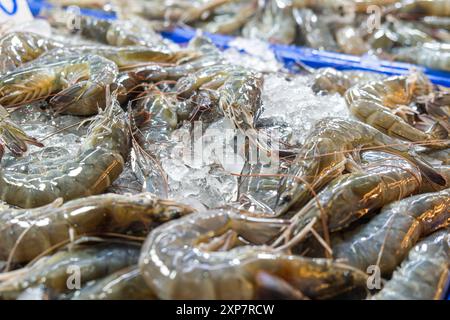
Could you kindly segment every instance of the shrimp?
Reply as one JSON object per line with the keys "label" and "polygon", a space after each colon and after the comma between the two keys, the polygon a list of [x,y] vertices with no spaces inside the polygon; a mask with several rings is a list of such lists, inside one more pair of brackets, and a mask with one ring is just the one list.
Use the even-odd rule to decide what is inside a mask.
{"label": "shrimp", "polygon": [[7,34],[0,39],[0,74],[2,74],[11,71],[20,66],[39,57],[44,53],[51,50],[63,46],[58,42],[34,33],[24,32],[13,32]]}
{"label": "shrimp", "polygon": [[195,36],[189,43],[187,47],[188,51],[192,51],[198,53],[198,55],[187,61],[174,66],[164,66],[154,65],[138,68],[132,71],[133,76],[141,81],[150,82],[159,82],[163,80],[177,80],[197,71],[216,65],[223,64],[224,60],[220,51],[212,42],[209,38],[202,36]]}
{"label": "shrimp", "polygon": [[117,47],[104,45],[98,46],[83,45],[79,46],[72,46],[62,49],[56,49],[49,52],[44,55],[47,59],[63,59],[69,56],[80,55],[98,55],[114,62],[119,67],[121,71],[130,69],[133,69],[142,65],[149,65],[160,63],[176,63],[180,60],[185,59],[190,59],[195,57],[195,53],[187,50],[173,51],[161,46],[156,45],[152,47],[135,46]]}
{"label": "shrimp", "polygon": [[145,124],[141,125],[134,136],[138,142],[133,145],[132,152],[132,168],[138,178],[142,184],[145,191],[154,193],[165,198],[167,197],[167,191],[165,187],[166,181],[166,174],[159,163],[161,153],[167,153],[171,148],[171,134],[177,127],[180,122],[187,119],[192,112],[193,108],[188,101],[178,101],[176,96],[164,93],[154,90],[142,99],[135,108],[135,116],[137,123],[141,122],[138,118],[143,114],[149,114],[150,118]]}
{"label": "shrimp", "polygon": [[[374,211],[392,202],[406,197],[417,192],[424,183],[421,178],[418,170],[401,159],[393,159],[391,160],[387,159],[384,164],[377,166],[369,166],[362,172],[346,174],[334,180],[325,187],[320,193],[300,210],[292,219],[294,227],[289,232],[293,231],[294,235],[314,219],[318,219],[322,217],[325,221],[327,230],[333,232],[344,229],[357,220]],[[321,224],[317,223],[315,229],[321,229]]]}
{"label": "shrimp", "polygon": [[72,273],[67,271],[71,268],[79,268],[80,280],[80,285],[106,276],[112,273],[134,264],[138,261],[140,250],[138,245],[114,243],[105,243],[88,246],[77,246],[66,251],[59,251],[51,256],[44,257],[40,259],[30,267],[27,267],[27,271],[0,284],[0,299],[9,300],[16,299],[21,293],[29,288],[38,286],[42,286],[49,297],[53,299],[70,292],[67,283]]}
{"label": "shrimp", "polygon": [[97,116],[91,126],[76,158],[71,158],[46,172],[37,174],[29,174],[5,170],[0,170],[0,199],[12,205],[24,208],[38,207],[50,203],[61,196],[65,201],[77,198],[100,193],[107,189],[123,170],[124,162],[128,154],[129,146],[129,134],[126,116],[114,97],[106,109]]}
{"label": "shrimp", "polygon": [[450,165],[450,147],[449,149],[439,150],[427,151],[420,154],[425,158],[431,158],[430,162],[434,161],[438,162],[443,165]]}
{"label": "shrimp", "polygon": [[333,68],[327,67],[309,71],[313,76],[312,90],[317,93],[326,92],[330,94],[337,93],[343,96],[348,89],[358,84],[363,84],[368,82],[381,80],[385,78],[385,76],[374,72],[349,70],[340,71]]}
{"label": "shrimp", "polygon": [[181,16],[181,21],[185,23],[189,23],[193,22],[202,18],[202,16],[212,11],[213,11],[219,7],[232,2],[235,0],[209,0],[205,2],[199,2],[201,3],[197,6],[193,5],[184,12]]}
{"label": "shrimp", "polygon": [[110,0],[49,0],[48,2],[54,5],[62,6],[65,7],[72,6],[76,6],[84,8],[97,9],[102,9],[110,3]]}
{"label": "shrimp", "polygon": [[86,55],[80,57],[73,56],[53,62],[49,59],[44,59],[37,64],[18,69],[0,78],[0,104],[7,108],[43,100],[53,95],[48,103],[57,111],[77,115],[89,115],[96,114],[99,108],[105,108],[106,87],[113,83],[118,73],[117,66],[111,61],[97,55]]}
{"label": "shrimp", "polygon": [[147,234],[148,230],[162,223],[193,212],[191,208],[171,201],[158,199],[154,195],[146,193],[132,196],[112,194],[108,194],[88,197],[70,201],[62,205],[60,200],[43,207],[26,210],[4,210],[0,216],[0,260],[10,259],[13,263],[21,263],[28,262],[57,245],[70,241],[71,235],[80,236],[92,234],[117,233],[131,234],[140,236]]}
{"label": "shrimp", "polygon": [[43,147],[44,145],[40,142],[26,134],[22,129],[11,121],[7,119],[9,117],[9,113],[0,105],[0,161],[4,155],[5,147],[15,156],[22,156],[28,149],[27,144],[34,145],[34,146]]}
{"label": "shrimp", "polygon": [[288,44],[292,43],[295,39],[295,33],[296,29],[295,20],[290,9],[291,8],[279,8],[277,1],[270,0],[257,10],[254,16],[243,28],[242,32],[244,37],[255,38],[265,40],[275,43]]}
{"label": "shrimp", "polygon": [[304,9],[302,8],[319,9],[331,9],[336,10],[341,12],[347,8],[353,7],[352,0],[290,0],[290,6],[293,8]]}
{"label": "shrimp", "polygon": [[255,136],[255,122],[259,117],[262,111],[262,105],[261,98],[263,83],[263,79],[261,75],[253,72],[244,68],[238,68],[230,72],[223,84],[218,90],[219,100],[219,107],[226,117],[232,121],[237,129],[248,136],[253,143],[259,146],[264,150],[267,150],[267,146],[260,145]]}
{"label": "shrimp", "polygon": [[409,252],[408,257],[394,273],[390,281],[389,280],[382,290],[371,298],[374,300],[406,300],[416,299],[421,300],[440,300],[444,298],[446,294],[446,289],[450,281],[449,265],[450,257],[450,230],[446,229],[436,233],[426,238],[420,242],[413,248]]}
{"label": "shrimp", "polygon": [[440,16],[445,17],[450,16],[450,0],[403,0],[399,3],[395,4],[395,7],[390,11],[398,14],[410,14],[414,15],[435,16]]}
{"label": "shrimp", "polygon": [[[282,220],[248,216],[237,212],[225,209],[218,209],[192,215],[166,224],[150,233],[142,250],[139,264],[142,275],[149,286],[162,299],[249,299],[254,298],[257,290],[255,277],[259,270],[283,278],[307,296],[313,298],[325,298],[366,285],[366,276],[360,272],[326,259],[311,259],[283,254],[263,244],[272,239],[286,223]],[[211,237],[223,235],[231,230],[250,242],[259,245],[249,245],[233,248],[227,251],[213,252],[202,249],[199,245]]]}
{"label": "shrimp", "polygon": [[378,265],[382,274],[389,276],[420,238],[424,237],[441,228],[445,228],[450,222],[450,188],[442,191],[417,195],[390,204],[384,207],[380,213],[373,218],[366,224],[359,227],[353,231],[342,241],[333,246],[334,257],[361,270],[365,270],[371,265]]}
{"label": "shrimp", "polygon": [[162,45],[163,41],[162,37],[154,31],[148,23],[148,22],[141,20],[137,23],[131,21],[117,20],[106,20],[88,16],[82,16],[80,21],[81,25],[81,35],[87,38],[95,40],[102,43],[114,46],[146,46],[153,47],[156,45]]}
{"label": "shrimp", "polygon": [[448,43],[428,42],[429,43],[424,43],[417,46],[410,47],[406,47],[394,48],[391,53],[394,60],[408,62],[425,66],[434,69],[438,69],[448,71],[450,71],[450,47]]}
{"label": "shrimp", "polygon": [[197,90],[203,87],[210,86],[211,83],[213,83],[215,87],[221,87],[230,76],[233,71],[238,69],[238,67],[231,65],[225,65],[220,63],[202,68],[179,79],[175,87],[175,91],[177,92],[177,95],[183,98],[187,98],[191,96]]}
{"label": "shrimp", "polygon": [[325,118],[316,123],[315,128],[306,139],[305,143],[300,150],[287,175],[280,183],[279,196],[277,203],[277,210],[279,215],[284,214],[287,210],[299,208],[312,198],[311,190],[317,191],[342,173],[348,161],[347,155],[362,148],[374,148],[398,155],[418,167],[423,175],[439,185],[446,185],[445,179],[429,165],[423,161],[420,157],[411,155],[408,147],[387,136],[373,128],[358,121],[336,118]]}
{"label": "shrimp", "polygon": [[147,285],[142,276],[138,267],[136,266],[132,266],[118,271],[85,287],[74,295],[73,300],[156,300],[156,295]]}
{"label": "shrimp", "polygon": [[356,12],[361,13],[367,13],[367,10],[372,6],[385,7],[389,7],[387,6],[395,4],[400,0],[352,0],[353,3],[355,7]]}
{"label": "shrimp", "polygon": [[244,5],[238,10],[236,14],[228,16],[224,18],[220,16],[212,21],[207,23],[203,26],[203,30],[213,33],[226,34],[234,34],[242,27],[255,15],[256,7],[256,1],[252,1],[248,4]]}
{"label": "shrimp", "polygon": [[357,85],[353,87],[345,93],[345,98],[350,111],[356,117],[384,133],[390,136],[404,140],[415,142],[426,143],[426,146],[434,148],[445,148],[449,146],[450,141],[440,142],[440,136],[435,136],[434,132],[424,132],[414,127],[406,121],[402,115],[402,107],[406,106],[413,102],[417,97],[429,94],[431,90],[431,84],[427,78],[421,73],[414,73],[407,76],[395,76],[379,81],[361,85]]}

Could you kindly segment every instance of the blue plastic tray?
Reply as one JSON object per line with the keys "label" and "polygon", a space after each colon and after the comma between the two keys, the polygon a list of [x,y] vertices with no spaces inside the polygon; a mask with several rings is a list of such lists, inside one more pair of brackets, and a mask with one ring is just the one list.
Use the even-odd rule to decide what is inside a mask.
{"label": "blue plastic tray", "polygon": [[[271,44],[270,46],[279,60],[283,62],[286,67],[290,68],[297,62],[301,62],[313,68],[330,67],[342,70],[348,69],[378,72],[390,75],[396,75],[408,73],[412,69],[419,69],[424,71],[433,83],[445,86],[450,87],[450,72],[431,69],[411,64],[399,62],[393,62],[381,60],[371,60],[361,57],[338,53],[333,52],[321,51],[305,47],[292,46]],[[162,32],[163,36],[179,44],[186,43],[197,35],[197,31],[192,28],[175,28],[174,30]],[[205,33],[218,47],[223,49],[228,48],[230,43],[235,37]],[[84,9],[80,9],[82,14],[96,17],[104,19],[116,19],[116,14],[98,10]],[[28,0],[29,5],[33,15],[37,16],[42,9],[51,8],[52,5],[41,0]],[[447,298],[450,301],[450,289]]]}

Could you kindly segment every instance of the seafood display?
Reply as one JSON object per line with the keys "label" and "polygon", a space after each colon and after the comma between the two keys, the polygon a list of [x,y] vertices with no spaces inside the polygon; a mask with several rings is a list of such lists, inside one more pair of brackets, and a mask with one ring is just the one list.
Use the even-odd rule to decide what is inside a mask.
{"label": "seafood display", "polygon": [[323,50],[340,52],[353,55],[372,55],[396,61],[402,61],[423,65],[430,68],[450,71],[449,31],[450,3],[446,0],[376,0],[372,1],[348,0],[313,1],[301,0],[201,0],[190,1],[177,0],[139,0],[131,7],[118,4],[115,9],[119,12],[125,12],[129,15],[137,15],[150,21],[157,22],[164,28],[168,26],[188,26],[215,33],[260,39],[281,44],[293,44]]}
{"label": "seafood display", "polygon": [[[125,9],[120,1],[51,1],[56,7],[42,12],[50,27],[51,37],[16,29],[0,37],[0,300],[27,299],[51,300],[274,299],[308,300],[313,299],[444,299],[450,280],[450,88],[436,85],[420,69],[394,76],[359,70],[313,69],[298,62],[293,69],[282,68],[266,42],[247,40],[259,55],[234,48],[220,48],[201,33],[182,46],[164,38],[159,31],[177,24],[186,24],[210,32],[234,34],[286,44],[297,43],[359,55],[371,52],[399,57],[408,50],[438,47],[445,52],[445,25],[438,19],[450,15],[445,1],[257,1],[251,0],[137,1]],[[80,15],[79,28],[69,28],[60,18],[62,7],[71,6],[116,11],[119,19],[109,20]],[[381,27],[373,34],[364,28],[364,15],[374,4],[381,8]],[[405,54],[418,62],[446,70],[445,60],[427,53]],[[356,16],[351,23],[345,18],[349,8]]]}

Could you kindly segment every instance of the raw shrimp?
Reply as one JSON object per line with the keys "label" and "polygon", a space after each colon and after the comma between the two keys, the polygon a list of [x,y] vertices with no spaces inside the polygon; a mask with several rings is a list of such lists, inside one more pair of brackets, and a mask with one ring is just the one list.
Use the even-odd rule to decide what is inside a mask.
{"label": "raw shrimp", "polygon": [[153,47],[156,45],[162,45],[163,43],[162,37],[154,31],[148,23],[148,22],[140,20],[136,22],[120,20],[105,20],[87,16],[82,16],[80,21],[81,25],[81,35],[90,39],[93,39],[99,42],[115,46],[146,46]]}
{"label": "raw shrimp", "polygon": [[61,196],[65,201],[81,197],[100,193],[110,186],[122,171],[129,148],[129,134],[126,116],[113,96],[113,98],[108,107],[97,116],[91,126],[77,156],[69,159],[65,162],[43,173],[35,174],[28,174],[0,169],[0,199],[12,205],[24,208],[38,207],[50,203]]}
{"label": "raw shrimp", "polygon": [[433,160],[438,162],[443,165],[450,165],[450,148],[442,150],[437,150],[429,151],[422,153],[424,158],[430,158]]}
{"label": "raw shrimp", "polygon": [[281,181],[277,209],[280,215],[291,209],[299,208],[312,198],[311,190],[317,191],[343,172],[345,165],[349,163],[348,156],[353,152],[357,152],[362,148],[368,149],[373,148],[401,156],[409,162],[419,167],[422,174],[432,181],[440,185],[446,185],[445,179],[419,157],[411,155],[408,147],[387,136],[373,128],[358,121],[336,118],[325,118],[316,123],[315,128],[306,139],[305,143],[299,152],[290,169],[287,177]]}
{"label": "raw shrimp", "polygon": [[228,18],[223,18],[219,16],[220,19],[216,19],[204,25],[203,30],[214,33],[225,34],[233,34],[237,31],[251,19],[255,15],[256,7],[256,2],[252,0],[247,4],[243,4],[236,14]]}
{"label": "raw shrimp", "polygon": [[424,43],[417,46],[396,48],[392,50],[392,59],[417,64],[423,65],[430,68],[443,70],[450,71],[450,45],[446,43],[428,42],[430,43]]}
{"label": "raw shrimp", "polygon": [[403,0],[399,3],[395,4],[395,8],[392,9],[391,12],[399,14],[424,15],[427,16],[441,16],[446,17],[450,16],[450,0]]}
{"label": "raw shrimp", "polygon": [[387,282],[382,290],[371,298],[375,300],[410,300],[414,299],[421,300],[442,300],[445,296],[450,280],[449,266],[450,256],[450,230],[446,229],[436,233],[426,238],[420,242],[409,252],[408,257],[394,273],[390,281]]}
{"label": "raw shrimp", "polygon": [[79,268],[80,280],[80,284],[84,284],[90,281],[107,276],[114,272],[126,267],[137,263],[140,251],[140,245],[123,244],[112,242],[108,243],[86,246],[81,245],[66,251],[58,251],[54,255],[46,257],[40,259],[30,267],[23,273],[0,284],[0,299],[16,299],[23,291],[33,287],[42,286],[46,293],[52,299],[57,298],[65,293],[69,293],[68,282],[68,278],[73,274],[67,270]]}
{"label": "raw shrimp", "polygon": [[[255,127],[254,123],[259,117],[262,111],[261,92],[262,94],[263,80],[262,75],[243,68],[239,68],[230,72],[223,84],[218,90],[219,100],[219,106],[225,116],[233,122],[236,128],[240,130],[243,134],[247,134],[253,143],[258,144],[256,137],[252,137],[254,134]],[[266,146],[262,146],[264,151]]]}
{"label": "raw shrimp", "polygon": [[157,298],[153,291],[149,287],[144,280],[137,266],[132,266],[118,271],[85,287],[75,294],[72,300],[153,300]]}
{"label": "raw shrimp", "polygon": [[[318,219],[322,217],[325,221],[326,225],[328,231],[333,232],[346,228],[352,223],[366,215],[392,202],[408,196],[418,191],[423,183],[419,170],[400,158],[394,158],[392,159],[386,159],[384,163],[379,165],[368,166],[361,172],[347,174],[337,178],[331,182],[313,199],[301,209],[292,219],[295,229],[291,228],[295,234],[297,230],[301,230],[314,218]],[[321,229],[321,223],[317,223],[316,229]]]}
{"label": "raw shrimp", "polygon": [[108,0],[49,0],[48,2],[54,5],[66,7],[71,6],[77,6],[83,8],[98,9],[102,9],[106,6],[112,1]]}
{"label": "raw shrimp", "polygon": [[11,71],[27,62],[34,60],[44,53],[51,50],[62,46],[63,45],[53,40],[34,33],[24,32],[13,32],[7,34],[0,39],[0,74],[2,74]]}
{"label": "raw shrimp", "polygon": [[395,76],[383,80],[361,85],[357,85],[348,90],[345,97],[349,109],[356,117],[384,133],[390,136],[404,140],[426,144],[426,146],[436,148],[445,148],[449,146],[449,141],[445,141],[441,142],[442,137],[432,132],[424,132],[414,127],[408,123],[405,115],[403,109],[419,97],[430,93],[432,89],[431,83],[422,73],[414,73],[407,76]]}
{"label": "raw shrimp", "polygon": [[[199,213],[167,224],[151,232],[144,245],[140,259],[140,268],[145,281],[161,299],[254,299],[257,290],[255,275],[261,270],[286,280],[307,296],[313,298],[324,298],[337,295],[346,291],[364,286],[367,278],[364,274],[330,260],[322,259],[311,259],[283,254],[263,245],[274,237],[286,223],[282,220],[253,217],[224,209],[220,209]],[[218,252],[206,251],[198,246],[212,237],[222,235],[231,230],[257,246],[249,245]]]}
{"label": "raw shrimp", "polygon": [[[300,8],[300,9],[304,8],[319,9],[319,10],[324,9],[330,9],[337,10],[341,12],[347,8],[353,7],[353,0],[291,0],[287,2],[294,8]],[[283,0],[281,1],[287,1]]]}
{"label": "raw shrimp", "polygon": [[190,74],[215,65],[223,64],[223,58],[221,53],[217,47],[212,43],[210,39],[203,36],[197,36],[190,41],[187,47],[188,51],[198,52],[198,55],[187,61],[173,66],[165,66],[153,65],[136,69],[132,71],[133,77],[141,81],[150,82],[159,82],[163,80],[177,80]]}
{"label": "raw shrimp", "polygon": [[177,127],[180,122],[187,119],[190,115],[193,108],[188,101],[178,101],[177,97],[157,90],[152,90],[149,94],[139,101],[135,109],[135,118],[137,123],[142,122],[139,118],[143,114],[149,114],[149,120],[138,129],[134,136],[137,142],[133,144],[132,153],[132,168],[138,178],[142,184],[145,191],[154,193],[163,198],[167,198],[166,174],[163,170],[159,161],[162,153],[170,152],[172,143],[170,139],[171,134]]}
{"label": "raw shrimp", "polygon": [[333,246],[334,257],[364,271],[371,265],[378,265],[383,275],[390,275],[420,238],[424,237],[441,228],[445,228],[450,222],[450,188],[439,192],[416,195],[390,204],[384,207],[381,212],[373,218],[366,224],[359,227],[346,236],[344,240]]}
{"label": "raw shrimp", "polygon": [[321,68],[313,71],[308,70],[313,76],[312,90],[317,93],[324,92],[331,93],[338,93],[343,96],[349,88],[358,84],[362,84],[377,80],[381,80],[385,78],[385,76],[378,73],[365,71],[345,70],[341,71],[328,67],[326,68]]}
{"label": "raw shrimp", "polygon": [[353,3],[355,7],[356,12],[365,13],[366,13],[370,6],[386,7],[393,4],[397,3],[399,0],[352,0]]}
{"label": "raw shrimp", "polygon": [[136,46],[132,46],[118,47],[102,45],[98,46],[84,45],[78,46],[71,46],[61,49],[55,49],[44,54],[42,58],[46,58],[48,61],[66,59],[67,57],[83,55],[98,55],[114,62],[119,67],[121,71],[132,69],[142,66],[151,65],[159,63],[176,63],[182,59],[189,59],[195,56],[195,53],[185,50],[175,51],[156,45],[152,47]]}
{"label": "raw shrimp", "polygon": [[175,90],[180,97],[187,98],[191,96],[195,91],[199,89],[203,86],[210,88],[212,83],[216,89],[221,87],[224,83],[226,79],[228,79],[233,71],[238,69],[238,67],[233,65],[225,65],[221,63],[213,65],[202,68],[183,77],[178,80],[176,85]]}
{"label": "raw shrimp", "polygon": [[97,55],[86,55],[81,57],[75,56],[54,61],[50,59],[42,59],[39,63],[18,69],[0,78],[0,104],[7,108],[43,100],[53,95],[49,102],[55,111],[78,115],[91,115],[97,113],[99,108],[104,108],[105,104],[106,89],[115,79],[118,73],[117,66],[111,61]]}
{"label": "raw shrimp", "polygon": [[189,23],[201,19],[205,15],[219,7],[232,2],[235,0],[208,0],[207,2],[203,1],[199,3],[193,5],[184,12],[181,16],[181,21],[185,23]]}
{"label": "raw shrimp", "polygon": [[147,234],[148,230],[159,224],[192,212],[194,211],[189,207],[166,200],[161,200],[150,194],[141,194],[133,196],[110,194],[93,196],[70,201],[62,205],[59,200],[48,206],[27,210],[4,210],[0,216],[0,260],[10,259],[13,263],[21,263],[30,261],[39,255],[58,245],[70,240],[72,236],[80,236],[92,234],[115,233],[131,234],[140,236]]}
{"label": "raw shrimp", "polygon": [[244,37],[260,39],[276,43],[289,44],[295,40],[295,33],[296,29],[295,20],[290,9],[288,8],[279,8],[277,1],[269,0],[257,10],[254,16],[243,28],[242,32]]}

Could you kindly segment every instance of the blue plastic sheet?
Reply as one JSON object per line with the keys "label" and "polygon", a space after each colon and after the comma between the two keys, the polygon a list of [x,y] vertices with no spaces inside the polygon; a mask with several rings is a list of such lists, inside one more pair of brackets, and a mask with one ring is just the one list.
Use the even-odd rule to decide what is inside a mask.
{"label": "blue plastic sheet", "polygon": [[[313,68],[332,67],[341,70],[349,69],[378,72],[390,75],[396,75],[408,73],[410,70],[415,69],[423,70],[433,83],[445,86],[450,87],[450,72],[435,70],[407,63],[378,60],[332,52],[322,51],[304,47],[270,44],[270,48],[274,51],[276,57],[288,68],[294,66],[296,62],[301,62]],[[179,44],[186,43],[194,37],[199,32],[191,28],[174,28],[173,30],[162,32],[163,36]],[[234,40],[235,37],[205,33],[220,48],[225,49],[230,46],[230,42]],[[81,14],[92,16],[103,19],[116,19],[115,13],[89,9],[80,9]],[[51,4],[41,0],[28,0],[29,5],[33,15],[38,16],[41,9],[52,8]],[[447,298],[450,301],[450,289]]]}

